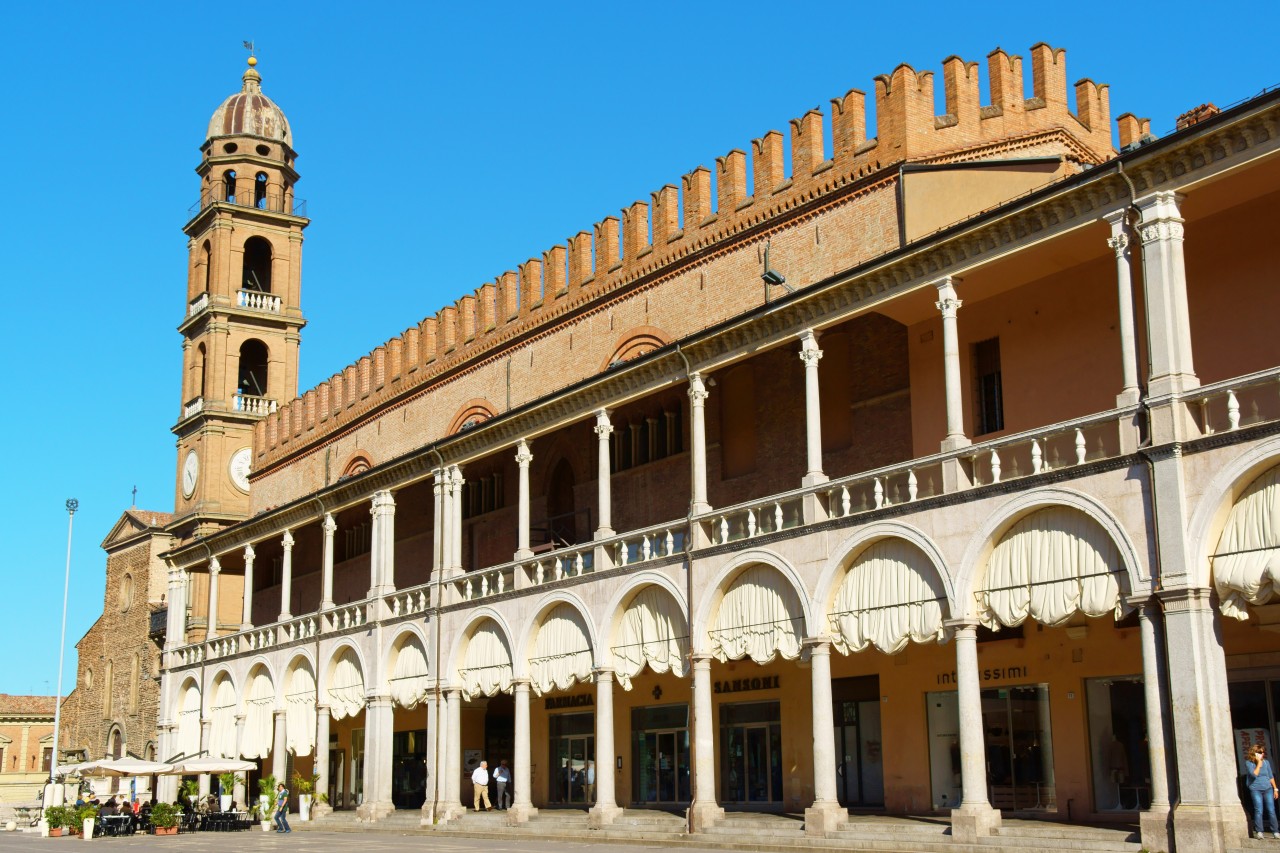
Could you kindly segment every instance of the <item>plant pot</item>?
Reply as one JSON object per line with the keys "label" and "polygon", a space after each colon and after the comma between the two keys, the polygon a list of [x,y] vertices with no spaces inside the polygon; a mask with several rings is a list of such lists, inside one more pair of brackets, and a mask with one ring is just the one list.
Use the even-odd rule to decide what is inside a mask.
{"label": "plant pot", "polygon": [[95,818],[91,818],[83,820],[83,836],[85,840],[92,840],[94,832]]}
{"label": "plant pot", "polygon": [[269,832],[273,829],[271,821],[263,821],[261,824],[262,832]]}
{"label": "plant pot", "polygon": [[299,797],[299,820],[304,821],[309,821],[313,799],[312,795],[302,793]]}
{"label": "plant pot", "polygon": [[221,811],[226,812],[230,811],[233,800],[233,795],[229,794],[222,794],[220,797],[220,803]]}
{"label": "plant pot", "polygon": [[155,827],[154,831],[156,835],[176,835],[178,831],[178,827],[176,825],[171,827]]}
{"label": "plant pot", "polygon": [[52,827],[48,829],[48,837],[61,837],[64,831],[62,827]]}

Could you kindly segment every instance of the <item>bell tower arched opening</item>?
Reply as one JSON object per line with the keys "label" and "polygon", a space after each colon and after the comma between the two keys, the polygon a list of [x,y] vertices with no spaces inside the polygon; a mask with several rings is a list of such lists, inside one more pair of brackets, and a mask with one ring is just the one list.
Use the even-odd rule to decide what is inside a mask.
{"label": "bell tower arched opening", "polygon": [[227,202],[235,204],[236,200],[236,184],[237,176],[235,170],[229,170],[223,175],[224,193],[224,197]]}
{"label": "bell tower arched opening", "polygon": [[268,365],[269,353],[267,347],[262,341],[251,339],[242,344],[240,348],[239,370],[237,386],[237,394],[244,396],[266,397],[268,387]]}
{"label": "bell tower arched opening", "polygon": [[270,243],[264,238],[254,236],[245,241],[244,251],[242,289],[266,293],[271,293],[271,277],[272,251]]}

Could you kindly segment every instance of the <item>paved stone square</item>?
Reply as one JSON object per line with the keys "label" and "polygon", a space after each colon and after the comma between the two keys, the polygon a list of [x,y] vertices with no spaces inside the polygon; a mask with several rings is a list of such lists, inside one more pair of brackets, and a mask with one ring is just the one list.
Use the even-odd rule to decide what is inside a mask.
{"label": "paved stone square", "polygon": [[[514,838],[506,840],[448,837],[420,834],[411,835],[330,833],[312,831],[291,833],[287,836],[257,831],[232,833],[197,833],[166,837],[139,835],[117,838],[96,838],[89,843],[92,853],[136,853],[143,850],[153,853],[163,850],[172,853],[287,853],[345,850],[357,845],[361,853],[400,853],[404,851],[429,851],[433,853],[553,853],[567,849],[578,850],[615,849],[625,851],[659,849],[662,845],[649,847],[631,844],[579,843]],[[24,833],[0,833],[0,850],[4,853],[85,853],[87,844],[79,838],[46,838]],[[682,848],[685,853],[699,853],[700,848]]]}

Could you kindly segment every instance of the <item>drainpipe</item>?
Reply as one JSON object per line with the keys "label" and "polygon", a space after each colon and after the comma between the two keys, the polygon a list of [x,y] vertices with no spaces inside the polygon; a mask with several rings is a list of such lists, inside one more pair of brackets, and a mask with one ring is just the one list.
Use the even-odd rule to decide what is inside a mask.
{"label": "drainpipe", "polygon": [[[686,627],[689,641],[690,655],[689,666],[692,680],[692,658],[693,630],[692,626],[693,604],[693,562],[692,553],[694,504],[691,494],[685,522],[684,561],[686,573]],[[696,777],[701,770],[695,762],[691,762],[692,773],[690,782],[691,802],[686,814],[686,832],[693,833],[692,818],[697,792]],[[692,712],[692,697],[689,717],[690,723],[690,755],[693,756],[697,732],[697,718]],[[689,361],[677,342],[674,353],[684,362],[686,382],[693,371]]]}

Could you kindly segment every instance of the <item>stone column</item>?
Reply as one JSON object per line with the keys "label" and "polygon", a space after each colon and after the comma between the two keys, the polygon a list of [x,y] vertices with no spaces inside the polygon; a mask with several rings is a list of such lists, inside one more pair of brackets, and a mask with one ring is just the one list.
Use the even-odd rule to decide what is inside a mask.
{"label": "stone column", "polygon": [[716,798],[716,775],[714,742],[717,726],[713,716],[711,674],[711,656],[704,653],[695,653],[692,657],[693,701],[692,705],[694,734],[693,757],[694,790],[689,812],[691,828],[695,833],[707,830],[724,816],[724,810],[718,806]]}
{"label": "stone column", "polygon": [[445,580],[453,576],[452,556],[453,552],[452,542],[455,537],[454,526],[453,501],[453,477],[451,468],[446,467],[441,469],[442,475],[440,487],[441,498],[439,508],[441,516],[440,557],[440,564]]}
{"label": "stone column", "polygon": [[515,460],[518,466],[518,512],[517,549],[513,559],[520,560],[529,558],[533,553],[530,547],[530,495],[529,468],[533,458],[526,441],[522,439],[518,442]]}
{"label": "stone column", "polygon": [[336,521],[330,513],[325,513],[322,523],[323,542],[322,565],[322,599],[319,610],[328,610],[333,608],[334,536],[337,528]]}
{"label": "stone column", "polygon": [[395,811],[392,796],[393,706],[389,695],[375,695],[366,700],[365,713],[364,801],[357,809],[357,819],[363,822],[375,822]]}
{"label": "stone column", "polygon": [[316,775],[315,795],[312,806],[312,819],[317,819],[331,812],[333,807],[328,803],[320,802],[318,795],[322,793],[328,798],[329,786],[329,766],[330,710],[329,706],[316,704],[316,737],[314,771]]}
{"label": "stone column", "polygon": [[251,544],[246,544],[244,551],[244,560],[245,566],[243,600],[241,630],[249,630],[253,627],[252,620],[255,551]]}
{"label": "stone column", "polygon": [[243,754],[243,741],[246,722],[246,714],[237,714],[235,717],[235,727],[236,731],[233,757],[239,759]]}
{"label": "stone column", "polygon": [[450,543],[452,555],[452,566],[455,572],[460,574],[463,570],[462,553],[462,494],[465,481],[459,466],[455,465],[451,468],[452,490],[452,526],[453,536]]}
{"label": "stone column", "polygon": [[271,771],[278,781],[284,781],[288,786],[288,781],[285,777],[287,765],[287,712],[283,710],[274,710],[273,715],[274,729],[273,734]]}
{"label": "stone column", "polygon": [[433,484],[433,525],[432,580],[435,580],[436,574],[442,570],[443,564],[445,525],[443,507],[445,490],[444,473],[446,469],[437,468],[432,470]]}
{"label": "stone column", "polygon": [[282,537],[282,547],[283,551],[282,566],[281,600],[280,611],[277,619],[282,622],[292,618],[291,609],[292,583],[292,554],[295,541],[290,531],[286,530]]}
{"label": "stone column", "polygon": [[691,502],[693,514],[701,514],[711,509],[707,499],[707,470],[706,447],[705,402],[709,395],[702,377],[700,373],[690,373],[689,379],[691,456]]}
{"label": "stone column", "polygon": [[594,828],[606,826],[613,823],[622,813],[616,802],[614,759],[615,751],[614,733],[615,729],[613,703],[614,672],[610,669],[601,668],[596,670],[596,683],[595,758],[596,801],[589,813],[589,825]]}
{"label": "stone column", "polygon": [[958,310],[963,304],[956,294],[955,287],[961,280],[948,275],[936,283],[939,298],[935,305],[942,314],[944,370],[947,433],[941,446],[944,452],[967,446],[971,443],[964,432],[961,385],[961,377],[957,317]]}
{"label": "stone column", "polygon": [[816,336],[813,330],[806,330],[800,335],[801,349],[799,355],[805,369],[806,473],[801,484],[807,487],[826,482],[828,478],[823,471],[820,399],[818,366],[823,353],[818,347]]}
{"label": "stone column", "polygon": [[513,824],[525,823],[538,810],[532,806],[531,791],[530,683],[528,679],[516,679],[513,684],[514,696],[514,734],[513,783],[515,788],[513,804],[508,810],[508,823]]}
{"label": "stone column", "polygon": [[1191,587],[1164,590],[1157,594],[1163,607],[1168,670],[1178,676],[1168,680],[1170,712],[1177,765],[1179,801],[1173,810],[1173,825],[1177,849],[1219,853],[1244,846],[1246,828],[1236,787],[1236,773],[1224,653],[1211,600],[1212,589]]}
{"label": "stone column", "polygon": [[186,622],[188,579],[186,570],[171,566],[168,573],[165,649],[170,651],[186,644]]}
{"label": "stone column", "polygon": [[1148,356],[1151,368],[1148,392],[1151,398],[1191,390],[1199,386],[1192,359],[1191,326],[1187,298],[1183,245],[1184,228],[1179,209],[1181,196],[1171,191],[1160,191],[1136,200],[1135,205],[1142,215],[1138,228],[1142,243],[1143,264],[1148,330]]}
{"label": "stone column", "polygon": [[1163,686],[1166,681],[1167,671],[1163,657],[1159,606],[1154,599],[1146,599],[1135,602],[1139,618],[1142,652],[1146,727],[1151,773],[1151,807],[1139,813],[1141,840],[1144,848],[1153,851],[1166,851],[1172,849],[1171,816],[1164,725],[1165,692]]}
{"label": "stone column", "polygon": [[433,807],[442,792],[437,787],[441,781],[441,775],[436,763],[437,757],[443,755],[439,744],[442,713],[439,687],[431,687],[423,701],[427,710],[426,747],[424,760],[425,770],[425,797],[421,812],[419,826],[430,827],[435,823],[435,812]]}
{"label": "stone column", "polygon": [[[201,720],[201,748],[207,755],[211,741],[212,720],[206,718]],[[211,779],[210,774],[199,774],[197,778],[198,788],[198,795],[202,798],[207,797],[211,791]]]}
{"label": "stone column", "polygon": [[595,533],[595,539],[600,540],[614,536],[611,519],[611,484],[610,443],[613,431],[608,410],[602,408],[596,411],[596,425],[593,430],[597,436],[598,456],[598,505],[599,525]]}
{"label": "stone column", "polygon": [[209,579],[206,640],[213,640],[217,635],[218,577],[220,573],[220,562],[216,556],[210,559],[209,566]]}
{"label": "stone column", "polygon": [[394,553],[395,543],[394,532],[395,502],[391,490],[384,490],[375,493],[370,510],[372,520],[370,566],[371,584],[368,596],[374,598],[394,592]]}
{"label": "stone column", "polygon": [[456,810],[460,813],[465,812],[461,796],[461,778],[462,774],[460,722],[461,692],[457,688],[446,690],[446,710],[447,718],[446,755],[442,764],[445,768],[445,791],[443,809]]}
{"label": "stone column", "polygon": [[986,759],[982,718],[980,677],[976,646],[977,622],[956,620],[951,622],[956,652],[961,761],[962,797],[960,807],[952,810],[952,830],[953,840],[974,845],[980,837],[997,834],[1001,821],[1001,813],[990,805],[987,794]]}
{"label": "stone column", "polygon": [[837,792],[835,742],[830,660],[831,642],[826,638],[813,638],[807,641],[810,652],[814,784],[815,802],[805,812],[805,834],[821,837],[837,829],[848,816],[847,810],[840,805]]}
{"label": "stone column", "polygon": [[1127,209],[1108,214],[1105,218],[1111,228],[1112,235],[1106,243],[1115,252],[1117,279],[1118,316],[1117,322],[1121,345],[1122,389],[1116,398],[1118,407],[1136,405],[1140,398],[1132,286],[1130,242],[1126,224]]}

